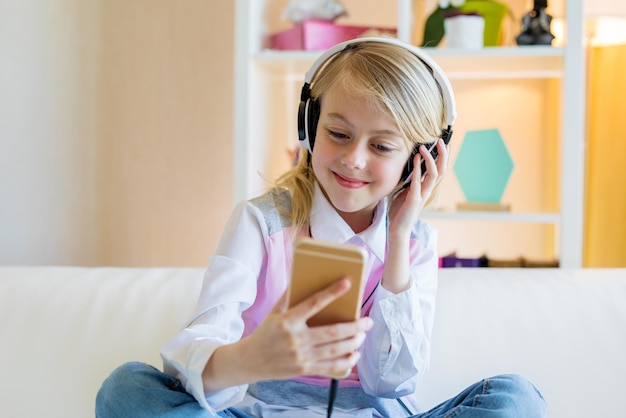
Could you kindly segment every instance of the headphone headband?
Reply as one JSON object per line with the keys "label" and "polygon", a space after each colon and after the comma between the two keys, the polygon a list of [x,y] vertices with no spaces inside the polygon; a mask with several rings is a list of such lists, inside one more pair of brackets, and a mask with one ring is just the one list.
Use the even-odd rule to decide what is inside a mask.
{"label": "headphone headband", "polygon": [[422,49],[394,38],[386,37],[365,37],[346,41],[335,45],[322,53],[314,62],[310,68],[305,74],[304,83],[309,87],[319,69],[330,59],[335,55],[352,45],[367,42],[376,42],[394,45],[401,47],[411,52],[431,68],[435,79],[440,86],[446,107],[446,125],[452,126],[457,116],[454,93],[449,80],[439,65]]}

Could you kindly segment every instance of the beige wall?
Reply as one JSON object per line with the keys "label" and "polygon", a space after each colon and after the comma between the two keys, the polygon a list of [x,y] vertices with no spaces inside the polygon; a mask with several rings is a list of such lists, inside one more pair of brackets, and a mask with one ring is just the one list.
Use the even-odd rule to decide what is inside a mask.
{"label": "beige wall", "polygon": [[0,257],[0,264],[54,264],[147,266],[203,265],[214,249],[232,206],[232,142],[234,7],[232,0],[187,0],[181,3],[164,0],[0,0]]}

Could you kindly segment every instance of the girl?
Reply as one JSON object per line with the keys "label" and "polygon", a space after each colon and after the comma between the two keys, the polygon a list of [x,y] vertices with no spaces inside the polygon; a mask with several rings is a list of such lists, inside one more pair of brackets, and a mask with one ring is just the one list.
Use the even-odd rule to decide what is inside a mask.
{"label": "girl", "polygon": [[[189,325],[164,346],[161,352],[165,373],[139,362],[122,365],[105,381],[97,397],[96,412],[97,417],[302,417],[326,415],[329,379],[322,376],[350,373],[338,386],[334,417],[411,416],[417,412],[407,396],[414,393],[417,381],[428,366],[437,282],[436,232],[418,218],[422,209],[432,198],[446,170],[451,127],[455,117],[454,98],[448,80],[436,64],[419,49],[388,38],[365,38],[334,46],[317,60],[305,77],[299,113],[299,135],[303,151],[298,165],[278,179],[276,186],[262,196],[239,204],[233,213],[207,271],[196,312]],[[287,310],[284,295],[289,283],[293,242],[298,236],[363,246],[369,254],[361,318],[353,322],[308,328],[306,320],[348,290],[350,283],[345,278]],[[507,375],[488,379],[474,385],[456,397],[417,417],[543,417],[544,402],[531,384],[520,377]],[[418,144],[430,144],[433,152]]]}

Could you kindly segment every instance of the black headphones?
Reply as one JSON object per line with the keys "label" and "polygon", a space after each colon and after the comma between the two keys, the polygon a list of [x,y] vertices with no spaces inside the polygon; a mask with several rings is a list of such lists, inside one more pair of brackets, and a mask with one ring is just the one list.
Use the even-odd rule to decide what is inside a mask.
{"label": "black headphones", "polygon": [[[374,42],[385,43],[399,46],[411,52],[429,67],[440,88],[445,104],[447,129],[443,130],[441,136],[447,146],[451,138],[452,134],[451,126],[456,118],[456,111],[454,94],[450,83],[446,75],[437,63],[421,49],[394,38],[382,37],[369,37],[365,38],[359,38],[340,43],[330,48],[317,58],[311,67],[305,74],[304,84],[302,88],[298,114],[298,133],[300,146],[309,151],[309,159],[314,145],[316,132],[320,114],[320,105],[319,100],[311,98],[310,86],[313,79],[322,66],[340,52],[365,42]],[[401,177],[401,181],[407,180],[413,169],[413,157],[418,151],[420,144],[414,148]],[[435,143],[427,144],[431,153],[436,152]]]}

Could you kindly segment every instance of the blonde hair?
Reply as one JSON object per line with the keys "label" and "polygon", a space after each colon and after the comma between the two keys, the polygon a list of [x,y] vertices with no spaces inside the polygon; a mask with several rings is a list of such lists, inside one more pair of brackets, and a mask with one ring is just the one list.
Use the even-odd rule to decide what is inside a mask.
{"label": "blonde hair", "polygon": [[[409,50],[400,46],[381,42],[370,41],[353,44],[329,59],[316,74],[311,84],[311,98],[322,102],[324,92],[337,84],[341,84],[347,91],[371,101],[383,112],[394,120],[407,142],[407,146],[410,151],[419,143],[431,143],[439,138],[445,128],[445,104],[440,87],[434,78],[431,69],[416,55]],[[300,158],[296,166],[278,178],[274,187],[288,189],[292,195],[292,207],[290,216],[296,232],[308,224],[314,191],[315,177],[311,166],[309,152],[301,148]],[[437,185],[427,204],[436,197]]]}

